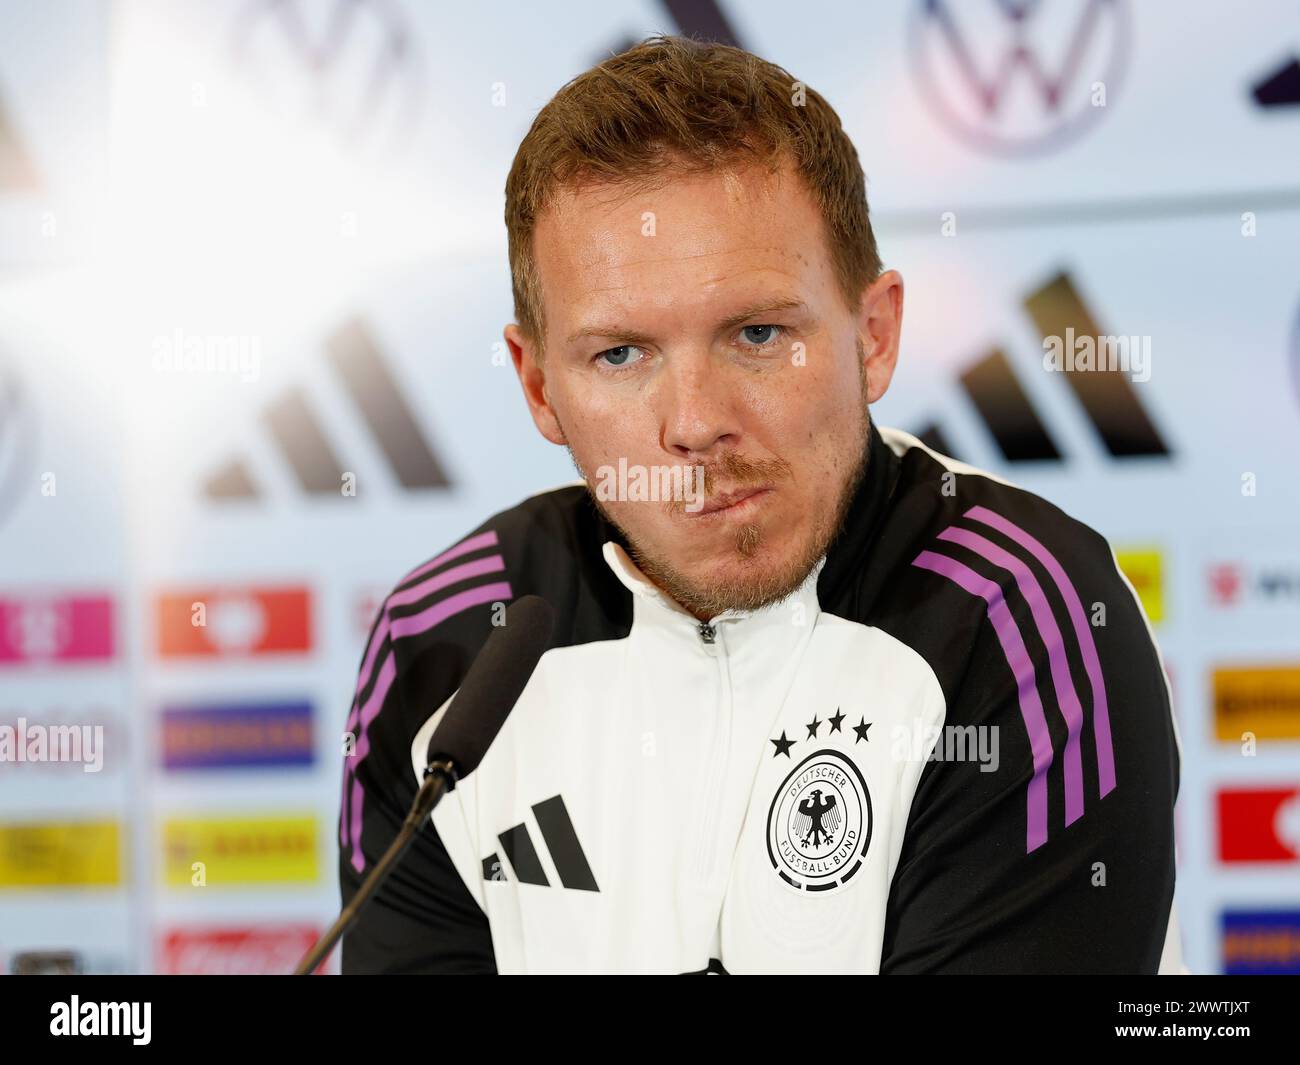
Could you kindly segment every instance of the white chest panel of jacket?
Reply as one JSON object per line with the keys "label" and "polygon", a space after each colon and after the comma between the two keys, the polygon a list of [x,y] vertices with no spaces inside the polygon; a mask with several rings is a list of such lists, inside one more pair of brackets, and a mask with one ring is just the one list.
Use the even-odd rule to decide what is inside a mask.
{"label": "white chest panel of jacket", "polygon": [[[704,627],[644,578],[616,543],[605,544],[605,560],[634,595],[633,624],[626,638],[548,650],[482,763],[433,811],[434,825],[464,882],[489,919],[498,972],[685,972],[714,957],[730,972],[878,972],[888,895],[917,783],[946,711],[939,681],[919,654],[881,630],[820,612],[816,592],[821,563],[788,600],[756,612],[727,612]],[[420,777],[428,742],[449,700],[421,728],[411,747],[414,772]]]}

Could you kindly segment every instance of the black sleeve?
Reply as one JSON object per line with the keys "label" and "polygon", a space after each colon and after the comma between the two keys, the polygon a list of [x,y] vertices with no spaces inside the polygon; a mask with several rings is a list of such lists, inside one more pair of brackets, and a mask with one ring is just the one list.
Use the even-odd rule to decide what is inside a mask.
{"label": "black sleeve", "polygon": [[[431,822],[427,821],[408,851],[372,898],[342,942],[342,973],[494,974],[495,960],[488,920],[460,876]],[[356,740],[352,754],[345,756],[343,792],[339,826],[341,847],[339,873],[342,901],[345,906],[397,834],[417,791],[408,752],[420,724],[406,712],[389,642],[385,636],[368,667],[366,662],[348,725]],[[375,628],[382,629],[384,609]]]}
{"label": "black sleeve", "polygon": [[[941,544],[942,553],[967,567],[964,588],[947,562],[912,567],[908,594],[935,618],[931,653],[962,663],[945,680],[948,725],[997,727],[999,768],[983,773],[977,760],[930,760],[921,775],[888,901],[881,973],[1155,973],[1160,962],[1174,891],[1173,811],[1179,776],[1177,744],[1165,676],[1139,604],[1116,568],[1106,541],[1082,526],[1050,546],[1066,564],[1089,622],[1085,633],[1055,591],[1038,597],[1038,615],[1032,613],[1021,583],[956,542]],[[1037,772],[1029,722],[1037,698],[1046,724],[1050,765],[1040,776],[1046,818],[1036,818],[1030,786]],[[1074,786],[1067,784],[1069,720],[1075,699],[1059,694],[1073,687],[1082,713]],[[1100,708],[1092,686],[1099,663],[1110,733],[1108,746],[1095,730]],[[1053,568],[1020,550],[1041,589],[1054,588]],[[1017,548],[988,527],[965,523],[999,547]],[[1055,627],[1043,615],[1043,598],[1050,598]],[[1040,763],[1045,736],[1038,730]],[[1091,636],[1096,654],[1083,648]]]}

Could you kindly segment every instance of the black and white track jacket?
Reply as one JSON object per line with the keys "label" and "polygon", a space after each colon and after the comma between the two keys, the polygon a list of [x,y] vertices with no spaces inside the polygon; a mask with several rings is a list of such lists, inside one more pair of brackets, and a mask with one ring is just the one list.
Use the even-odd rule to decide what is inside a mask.
{"label": "black and white track jacket", "polygon": [[406,858],[343,941],[343,972],[970,972],[1176,972],[1182,968],[1173,903],[1179,750],[1166,676],[1143,611],[1103,537],[1039,497],[928,449],[906,433],[872,426],[867,471],[842,531],[802,587],[782,604],[698,622],[638,573],[620,533],[603,518],[580,483],[534,496],[499,514],[401,580],[380,608],[362,661],[348,725],[357,742],[345,762],[339,831],[341,892],[346,901],[393,838],[417,789],[429,736],[503,608],[525,593],[546,597],[558,615],[553,642],[481,765],[444,798]]}

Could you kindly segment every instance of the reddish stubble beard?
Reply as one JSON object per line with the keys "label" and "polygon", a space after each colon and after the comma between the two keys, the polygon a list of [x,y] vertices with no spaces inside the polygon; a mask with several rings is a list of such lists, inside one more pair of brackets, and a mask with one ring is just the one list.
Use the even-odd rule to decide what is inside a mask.
{"label": "reddish stubble beard", "polygon": [[[695,577],[688,575],[667,556],[647,549],[610,511],[599,498],[570,448],[565,445],[594,505],[623,536],[635,562],[643,574],[695,617],[712,618],[726,611],[755,611],[785,599],[800,587],[840,533],[867,468],[870,419],[867,403],[868,385],[863,359],[863,347],[858,341],[858,362],[861,390],[860,424],[856,437],[855,458],[839,486],[835,502],[784,564],[766,566],[764,527],[758,522],[741,522],[734,531],[733,558],[741,563],[739,576]],[[730,451],[716,462],[704,466],[704,499],[712,498],[720,484],[733,492],[768,485],[778,488],[795,473],[784,459],[750,460]],[[686,501],[674,500],[663,504],[673,524],[678,524],[687,510]]]}

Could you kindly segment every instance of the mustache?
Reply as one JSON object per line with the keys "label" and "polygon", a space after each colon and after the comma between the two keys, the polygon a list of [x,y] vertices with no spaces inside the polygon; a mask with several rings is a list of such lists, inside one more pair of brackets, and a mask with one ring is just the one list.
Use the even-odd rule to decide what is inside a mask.
{"label": "mustache", "polygon": [[[733,452],[710,464],[697,464],[687,469],[703,469],[704,499],[710,499],[724,491],[739,492],[776,483],[790,478],[793,472],[789,463],[778,457],[770,459],[750,459]],[[668,510],[674,514],[685,511],[688,500],[673,500],[668,503]]]}

